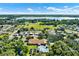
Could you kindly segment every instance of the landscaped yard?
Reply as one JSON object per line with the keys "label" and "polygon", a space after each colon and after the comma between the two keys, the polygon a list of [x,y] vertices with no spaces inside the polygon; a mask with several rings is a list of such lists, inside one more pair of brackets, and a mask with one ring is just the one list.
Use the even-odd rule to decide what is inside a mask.
{"label": "landscaped yard", "polygon": [[27,48],[28,46],[28,51],[27,56],[30,56],[29,51],[30,53],[30,49],[36,49],[38,47],[35,45],[28,45]]}

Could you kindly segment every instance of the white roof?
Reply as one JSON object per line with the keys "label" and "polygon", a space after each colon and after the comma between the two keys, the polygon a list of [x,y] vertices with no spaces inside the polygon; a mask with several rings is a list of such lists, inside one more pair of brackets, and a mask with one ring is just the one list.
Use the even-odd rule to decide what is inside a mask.
{"label": "white roof", "polygon": [[38,45],[38,50],[41,52],[49,52],[49,49],[45,47],[47,46],[40,45],[39,47]]}

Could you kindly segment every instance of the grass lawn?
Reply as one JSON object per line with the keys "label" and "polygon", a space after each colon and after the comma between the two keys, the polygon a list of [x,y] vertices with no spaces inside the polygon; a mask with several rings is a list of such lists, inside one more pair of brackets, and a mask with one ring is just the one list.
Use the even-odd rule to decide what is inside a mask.
{"label": "grass lawn", "polygon": [[35,45],[28,45],[28,51],[27,56],[31,55],[29,53],[31,48],[32,49],[36,49],[38,47]]}
{"label": "grass lawn", "polygon": [[23,27],[25,28],[29,28],[30,29],[32,27],[35,29],[39,30],[43,30],[45,28],[54,29],[55,27],[54,26],[44,25],[39,25],[39,23],[29,23],[28,27],[27,25]]}

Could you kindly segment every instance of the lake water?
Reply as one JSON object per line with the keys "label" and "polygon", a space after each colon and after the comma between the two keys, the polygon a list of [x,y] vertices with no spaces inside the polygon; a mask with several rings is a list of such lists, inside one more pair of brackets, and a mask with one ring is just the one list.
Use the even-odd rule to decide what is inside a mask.
{"label": "lake water", "polygon": [[68,19],[79,19],[79,17],[20,17],[15,19],[53,19],[57,20]]}

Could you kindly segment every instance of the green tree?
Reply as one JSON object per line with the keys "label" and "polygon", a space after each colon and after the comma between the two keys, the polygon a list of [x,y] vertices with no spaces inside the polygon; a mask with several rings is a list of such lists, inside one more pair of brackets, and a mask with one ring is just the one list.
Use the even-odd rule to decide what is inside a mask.
{"label": "green tree", "polygon": [[55,56],[53,55],[64,56],[78,56],[79,55],[77,51],[74,50],[65,43],[62,41],[56,41],[54,44],[54,46],[53,44],[50,51],[52,52],[47,54],[50,56]]}

